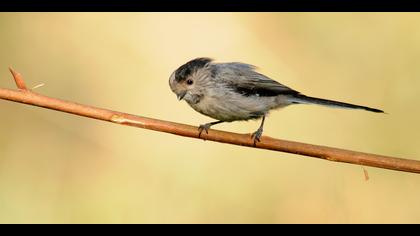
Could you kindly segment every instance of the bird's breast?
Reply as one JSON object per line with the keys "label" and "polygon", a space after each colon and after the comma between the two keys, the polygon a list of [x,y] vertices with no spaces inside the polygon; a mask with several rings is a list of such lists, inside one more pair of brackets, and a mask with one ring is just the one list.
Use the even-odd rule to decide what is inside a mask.
{"label": "bird's breast", "polygon": [[237,94],[222,94],[221,96],[218,94],[214,95],[208,94],[200,97],[200,101],[196,103],[188,103],[192,108],[198,112],[218,120],[227,121],[246,120],[259,118],[268,112],[272,107],[273,101],[274,103],[274,98],[271,99],[262,97],[247,97]]}

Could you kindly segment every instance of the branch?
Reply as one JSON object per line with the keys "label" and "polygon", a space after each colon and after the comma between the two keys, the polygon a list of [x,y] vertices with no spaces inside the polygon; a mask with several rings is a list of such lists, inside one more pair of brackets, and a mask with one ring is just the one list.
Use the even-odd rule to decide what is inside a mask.
{"label": "branch", "polygon": [[14,68],[9,67],[9,71],[11,72],[14,79],[17,87],[19,87],[17,88],[24,91],[28,91],[23,79],[20,73],[19,73],[12,69]]}
{"label": "branch", "polygon": [[115,111],[84,105],[45,96],[36,93],[27,89],[21,75],[10,68],[12,74],[19,90],[13,90],[0,88],[0,98],[2,99],[69,113],[90,118],[106,121],[118,124],[164,132],[182,136],[250,147],[290,153],[323,159],[331,161],[342,162],[366,166],[416,173],[420,173],[420,161],[397,158],[353,151],[329,147],[276,139],[265,136],[255,146],[249,134],[239,134],[211,129],[208,134],[204,133],[199,137],[197,127],[188,125],[133,115]]}

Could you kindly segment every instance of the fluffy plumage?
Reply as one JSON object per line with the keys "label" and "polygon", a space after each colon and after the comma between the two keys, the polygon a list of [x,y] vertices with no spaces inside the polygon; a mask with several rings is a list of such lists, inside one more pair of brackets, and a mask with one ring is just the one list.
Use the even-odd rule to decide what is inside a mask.
{"label": "fluffy plumage", "polygon": [[[384,112],[378,109],[346,103],[330,100],[311,97],[306,96],[262,74],[256,72],[256,67],[248,64],[236,62],[226,63],[214,63],[212,59],[208,58],[197,58],[186,63],[173,72],[169,80],[169,84],[172,91],[177,95],[179,99],[184,99],[191,107],[197,111],[220,121],[206,124],[200,126],[200,135],[202,130],[208,131],[211,125],[218,123],[263,118],[270,110],[279,108],[294,104],[315,104],[333,107],[356,109],[361,109],[374,112]],[[262,133],[263,121],[258,131],[254,133],[254,141],[258,141]]]}

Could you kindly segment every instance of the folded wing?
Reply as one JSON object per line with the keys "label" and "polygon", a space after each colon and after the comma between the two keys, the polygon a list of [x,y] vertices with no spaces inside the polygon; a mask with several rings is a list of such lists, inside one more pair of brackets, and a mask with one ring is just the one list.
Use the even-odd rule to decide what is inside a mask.
{"label": "folded wing", "polygon": [[255,71],[256,67],[252,65],[236,62],[231,63],[226,63],[214,64],[215,68],[215,73],[222,73],[223,75],[217,78],[223,78],[221,82],[226,83],[228,87],[244,96],[267,96],[290,95],[295,95],[300,93],[292,89]]}

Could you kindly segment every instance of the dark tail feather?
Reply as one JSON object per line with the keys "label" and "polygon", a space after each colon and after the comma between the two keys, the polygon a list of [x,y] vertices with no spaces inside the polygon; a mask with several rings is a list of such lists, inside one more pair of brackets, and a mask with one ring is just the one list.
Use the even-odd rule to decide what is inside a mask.
{"label": "dark tail feather", "polygon": [[297,94],[292,96],[291,100],[293,103],[310,104],[315,104],[327,106],[332,107],[344,108],[355,109],[360,109],[373,112],[380,113],[384,113],[384,111],[377,109],[364,106],[357,105],[341,102],[330,100],[312,97],[306,96],[301,94]]}

